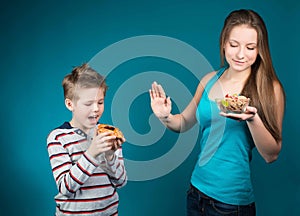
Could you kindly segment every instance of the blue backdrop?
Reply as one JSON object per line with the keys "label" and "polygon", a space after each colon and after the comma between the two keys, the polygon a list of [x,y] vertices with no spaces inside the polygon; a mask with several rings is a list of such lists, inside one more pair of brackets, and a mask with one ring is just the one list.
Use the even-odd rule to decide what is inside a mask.
{"label": "blue backdrop", "polygon": [[186,1],[179,0],[151,1],[132,0],[122,1],[65,1],[11,1],[1,4],[1,87],[1,164],[0,186],[1,190],[0,215],[46,216],[54,214],[56,188],[52,175],[46,148],[46,138],[51,129],[70,119],[71,115],[64,106],[61,84],[62,78],[75,66],[88,61],[106,75],[109,88],[106,100],[106,109],[101,121],[118,125],[124,130],[128,141],[123,148],[130,181],[120,192],[120,216],[185,215],[185,196],[191,174],[198,152],[197,137],[197,126],[188,134],[179,135],[163,129],[151,113],[147,91],[154,80],[163,83],[174,102],[174,111],[181,110],[193,93],[201,76],[211,69],[217,69],[220,63],[218,41],[224,19],[231,10],[243,8],[253,9],[260,13],[266,22],[269,32],[271,51],[276,71],[285,88],[287,96],[286,113],[283,128],[283,147],[279,159],[274,163],[267,165],[255,150],[252,163],[253,181],[257,203],[258,216],[300,216],[300,170],[299,161],[300,147],[297,135],[299,135],[299,122],[297,117],[300,78],[297,70],[299,59],[300,18],[299,13],[300,5],[298,1],[289,0],[281,1],[238,0]]}

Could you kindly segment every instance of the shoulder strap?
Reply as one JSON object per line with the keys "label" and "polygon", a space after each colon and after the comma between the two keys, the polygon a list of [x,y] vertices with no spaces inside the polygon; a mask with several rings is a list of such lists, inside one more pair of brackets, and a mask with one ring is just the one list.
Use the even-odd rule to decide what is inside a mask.
{"label": "shoulder strap", "polygon": [[209,92],[212,87],[216,81],[217,81],[227,68],[226,67],[222,67],[224,68],[219,69],[215,75],[210,79],[205,87],[205,92]]}

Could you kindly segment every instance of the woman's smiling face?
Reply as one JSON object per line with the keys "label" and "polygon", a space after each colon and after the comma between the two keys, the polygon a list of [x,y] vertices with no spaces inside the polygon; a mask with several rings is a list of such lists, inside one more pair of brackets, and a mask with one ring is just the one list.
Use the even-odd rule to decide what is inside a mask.
{"label": "woman's smiling face", "polygon": [[238,71],[244,71],[250,69],[252,64],[255,62],[258,54],[257,41],[257,34],[256,30],[246,25],[240,25],[234,27],[231,31],[227,40],[224,48],[226,61],[231,66],[231,70]]}

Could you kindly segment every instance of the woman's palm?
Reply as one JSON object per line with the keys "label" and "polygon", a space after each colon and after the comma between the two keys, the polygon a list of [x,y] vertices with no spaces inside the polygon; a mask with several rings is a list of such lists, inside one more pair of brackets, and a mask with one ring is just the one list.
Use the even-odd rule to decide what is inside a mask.
{"label": "woman's palm", "polygon": [[159,118],[163,118],[168,117],[171,111],[171,103],[170,98],[156,97],[152,99],[151,100],[151,107],[153,111],[154,114]]}

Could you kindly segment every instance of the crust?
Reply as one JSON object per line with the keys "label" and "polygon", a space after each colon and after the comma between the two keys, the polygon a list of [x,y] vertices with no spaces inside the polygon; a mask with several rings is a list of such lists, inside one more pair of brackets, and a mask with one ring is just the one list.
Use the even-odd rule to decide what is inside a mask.
{"label": "crust", "polygon": [[112,131],[113,133],[117,138],[117,139],[121,139],[124,138],[124,137],[123,133],[119,130],[120,129],[116,127],[111,125],[105,124],[99,124],[97,128],[98,133],[102,133],[108,131]]}

